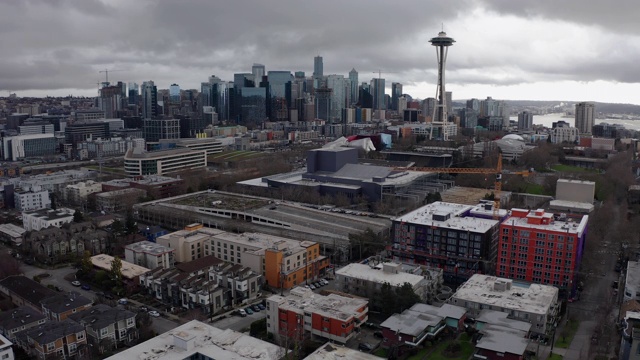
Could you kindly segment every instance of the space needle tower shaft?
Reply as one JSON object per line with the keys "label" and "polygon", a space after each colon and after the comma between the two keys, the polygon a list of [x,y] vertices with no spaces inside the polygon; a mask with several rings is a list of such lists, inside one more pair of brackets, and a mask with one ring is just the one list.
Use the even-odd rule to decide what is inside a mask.
{"label": "space needle tower shaft", "polygon": [[448,51],[448,47],[452,46],[455,40],[447,35],[443,30],[438,35],[430,40],[431,44],[436,47],[436,51],[438,63],[438,79],[436,92],[437,104],[434,108],[434,113],[431,121],[443,123],[448,121],[447,104],[445,86],[445,68]]}

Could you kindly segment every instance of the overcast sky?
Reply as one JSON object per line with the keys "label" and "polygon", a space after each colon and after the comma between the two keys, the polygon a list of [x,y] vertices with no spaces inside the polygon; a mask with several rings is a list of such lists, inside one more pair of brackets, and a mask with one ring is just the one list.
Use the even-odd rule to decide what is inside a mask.
{"label": "overcast sky", "polygon": [[324,56],[324,74],[346,74],[354,67],[359,73],[359,82],[370,81],[380,68],[389,88],[392,81],[404,84],[404,92],[419,98],[435,96],[436,53],[428,41],[443,28],[457,42],[450,48],[446,74],[447,90],[452,91],[455,99],[475,98],[600,101],[640,104],[640,26],[636,26],[640,15],[638,0],[546,0],[524,1],[505,0],[485,1],[462,0],[450,1],[405,0],[400,2],[377,0],[232,0],[0,0],[0,96],[15,92],[20,96],[97,95],[97,81],[104,81],[103,69],[123,70],[109,74],[112,81],[138,82],[153,80],[160,89],[177,82],[183,89],[196,88],[212,74],[231,82],[234,73],[251,71],[252,62],[263,63],[268,70],[300,70],[312,75],[314,55]]}

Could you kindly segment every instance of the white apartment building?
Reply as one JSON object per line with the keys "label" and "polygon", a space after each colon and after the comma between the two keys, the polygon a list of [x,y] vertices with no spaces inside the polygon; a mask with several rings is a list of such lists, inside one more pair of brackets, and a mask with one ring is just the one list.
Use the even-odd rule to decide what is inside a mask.
{"label": "white apartment building", "polygon": [[72,222],[75,210],[67,208],[59,208],[55,210],[49,209],[44,209],[35,211],[25,212],[22,213],[23,226],[26,231],[36,231],[53,226],[60,228],[63,224]]}
{"label": "white apartment building", "polygon": [[199,224],[188,225],[186,230],[180,230],[157,238],[156,243],[170,248],[175,249],[175,262],[188,262],[205,256],[205,246],[208,246],[213,236],[223,233],[225,231],[210,228],[206,228]]}
{"label": "white apartment building", "polygon": [[560,144],[564,142],[570,143],[574,143],[579,140],[580,133],[578,128],[572,127],[559,126],[552,129],[550,131],[551,142],[555,144]]}
{"label": "white apartment building", "polygon": [[145,267],[149,269],[153,269],[160,267],[167,269],[173,267],[175,262],[174,257],[175,250],[162,245],[147,241],[142,241],[131,244],[125,246],[125,261]]}
{"label": "white apartment building", "polygon": [[88,181],[84,182],[80,182],[76,184],[67,185],[65,194],[67,200],[74,203],[78,203],[86,200],[88,195],[102,191],[102,184],[89,179]]}
{"label": "white apartment building", "polygon": [[553,286],[520,282],[515,282],[510,279],[481,274],[475,274],[458,288],[456,292],[449,298],[448,303],[466,308],[472,317],[478,317],[481,311],[485,309],[506,312],[513,319],[524,321],[530,323],[532,332],[548,336],[552,330],[559,308],[558,295],[559,289]]}
{"label": "white apartment building", "polygon": [[14,193],[15,208],[20,211],[29,211],[48,208],[51,207],[51,203],[50,196],[48,191],[43,189],[39,186],[33,186],[30,190],[22,191],[18,191]]}
{"label": "white apartment building", "polygon": [[12,347],[13,344],[8,339],[1,335],[0,336],[0,359],[5,360],[13,360],[15,359]]}

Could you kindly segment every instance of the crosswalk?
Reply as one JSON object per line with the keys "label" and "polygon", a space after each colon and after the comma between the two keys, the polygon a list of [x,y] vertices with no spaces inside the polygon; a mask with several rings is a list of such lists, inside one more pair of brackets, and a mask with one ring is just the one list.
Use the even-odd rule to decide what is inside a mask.
{"label": "crosswalk", "polygon": [[620,253],[620,251],[614,250],[602,249],[595,252],[598,254],[610,254],[619,255]]}

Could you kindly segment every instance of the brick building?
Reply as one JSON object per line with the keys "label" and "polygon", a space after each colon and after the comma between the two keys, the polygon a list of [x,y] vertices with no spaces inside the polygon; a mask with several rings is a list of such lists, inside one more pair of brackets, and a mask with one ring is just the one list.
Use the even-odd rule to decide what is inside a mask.
{"label": "brick building", "polygon": [[510,216],[500,225],[500,236],[496,270],[497,276],[566,288],[570,286],[572,293],[578,284],[576,278],[583,253],[587,231],[588,215],[575,219],[561,215],[557,216],[540,209],[536,210],[512,209]]}

